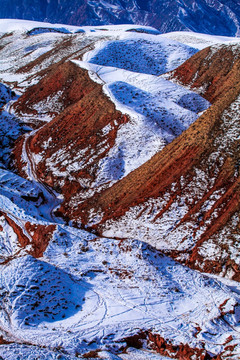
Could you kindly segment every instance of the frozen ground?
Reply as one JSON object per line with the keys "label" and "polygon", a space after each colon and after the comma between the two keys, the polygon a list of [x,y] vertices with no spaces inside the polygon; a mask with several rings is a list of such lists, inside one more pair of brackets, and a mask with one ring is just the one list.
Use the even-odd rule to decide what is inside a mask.
{"label": "frozen ground", "polygon": [[[18,92],[23,92],[25,88],[37,82],[40,77],[39,72],[58,61],[64,56],[73,59],[79,57],[83,60],[72,60],[80,66],[87,69],[92,79],[103,84],[104,91],[115,104],[117,109],[130,116],[130,121],[119,128],[115,144],[103,159],[99,162],[96,177],[90,185],[86,179],[80,180],[89,190],[84,193],[83,198],[91,196],[94,192],[111,185],[148,160],[183,131],[208,107],[209,103],[198,95],[158,76],[156,76],[179,65],[197,50],[178,41],[166,39],[158,35],[152,35],[150,29],[146,28],[149,33],[141,33],[128,31],[137,28],[127,25],[117,26],[109,26],[103,31],[102,27],[83,27],[84,33],[75,34],[76,28],[66,28],[70,33],[36,31],[42,28],[34,22],[15,22],[8,23],[9,31],[18,28],[18,32],[13,33],[11,42],[4,47],[5,58],[11,58],[11,67],[4,58],[0,64],[0,74],[4,81],[11,80],[17,81]],[[71,176],[71,172],[90,166],[90,163],[106,149],[107,142],[98,149],[93,149],[93,154],[87,161],[83,152],[71,157],[62,150],[52,155],[47,161],[47,169],[59,175],[60,182],[63,176]],[[20,113],[21,120],[29,124],[41,123],[51,121],[50,110],[58,114],[63,110],[63,95],[61,91],[33,105],[33,113]],[[66,170],[59,173],[56,163],[60,157],[63,164],[67,163]],[[65,27],[51,25],[49,29],[62,29]],[[111,126],[102,130],[107,135],[111,130]],[[32,159],[32,163],[41,161],[41,156]],[[26,37],[26,31],[31,33],[31,29],[35,29],[34,34]],[[119,56],[115,57],[115,46],[117,45]],[[139,68],[132,69],[132,60]],[[29,63],[32,64],[28,71],[24,72]],[[43,59],[40,63],[36,62],[37,58]],[[67,43],[64,47],[64,52],[60,46]],[[105,65],[98,65],[93,62],[101,63]],[[125,70],[130,68],[135,71]]]}
{"label": "frozen ground", "polygon": [[[147,349],[147,343],[142,350],[130,349],[125,353],[120,353],[126,344],[124,339],[143,330],[159,334],[176,345],[182,343],[194,348],[204,348],[212,355],[224,352],[227,358],[238,359],[240,350],[240,291],[238,283],[231,281],[225,284],[220,278],[215,279],[187,268],[173,261],[142,241],[142,231],[133,233],[128,229],[124,229],[133,239],[118,240],[113,237],[122,235],[117,227],[107,234],[113,238],[102,238],[85,231],[61,224],[53,217],[53,211],[61,199],[37,181],[32,158],[25,152],[29,180],[25,180],[9,170],[9,157],[13,141],[22,133],[29,130],[16,118],[11,114],[9,102],[1,114],[1,152],[2,162],[0,172],[0,249],[1,253],[0,278],[0,335],[13,344],[0,345],[0,356],[4,359],[75,359],[92,351],[97,351],[99,359],[120,360],[165,359]],[[203,99],[193,93],[154,75],[127,71],[121,63],[104,66],[86,62],[87,58],[78,65],[88,69],[91,76],[104,85],[104,90],[115,103],[117,107],[131,116],[131,121],[125,130],[120,129],[116,143],[108,159],[103,161],[97,182],[101,183],[108,177],[115,180],[138,166],[187,127],[208,105]],[[35,82],[37,78],[28,78],[30,73],[15,73],[20,63],[24,65],[53,49],[59,40],[81,29],[68,27],[67,31],[55,32],[37,29],[26,37],[26,32],[43,26],[38,23],[0,20],[0,32],[14,31],[15,46],[6,45],[10,66],[4,57],[0,59],[0,76],[3,81],[15,82],[19,90],[24,91],[25,87]],[[26,233],[26,222],[46,226],[54,224],[56,229],[42,258],[36,259],[29,255],[31,248],[31,233]],[[89,45],[91,39],[101,44],[95,50],[109,44],[101,41],[114,41],[130,26],[107,27],[107,34],[99,28],[84,28],[84,33],[80,33],[81,40]],[[18,240],[18,234],[7,217],[17,225],[30,240],[30,247],[22,248]],[[32,77],[36,71],[47,68],[51,62],[61,59],[61,52],[55,56],[51,54],[51,58],[31,70]],[[126,169],[118,175],[113,170],[115,161],[119,164],[117,156],[123,154]],[[130,33],[119,41],[132,41],[138,46],[140,35]],[[151,35],[151,47],[158,42],[166,44],[159,35]],[[176,215],[174,204],[165,223],[171,224],[172,214]],[[12,100],[6,94],[11,93],[1,87],[5,102]],[[44,24],[49,28],[59,30],[63,26]],[[128,143],[123,138],[130,132],[133,139]],[[76,41],[71,51],[71,58],[79,43]],[[227,345],[234,347],[231,353],[226,349]],[[200,38],[206,41],[199,35],[191,35],[196,39]]]}
{"label": "frozen ground", "polygon": [[161,34],[161,37],[169,39],[175,40],[199,50],[202,50],[203,48],[217,44],[230,44],[239,43],[240,39],[236,37],[231,37],[217,36],[198,33],[189,32],[185,32],[177,31],[179,32],[174,32],[163,34]]}
{"label": "frozen ground", "polygon": [[[29,180],[24,179],[10,170],[9,169],[12,165],[12,159],[11,154],[14,143],[19,136],[29,133],[32,129],[26,125],[15,116],[11,114],[10,108],[13,100],[11,99],[5,106],[5,110],[0,111],[0,196],[1,210],[5,212],[5,208],[12,208],[12,215],[19,217],[19,213],[23,213],[31,218],[35,217],[39,219],[39,220],[52,219],[51,210],[58,206],[61,200],[57,198],[57,194],[53,193],[54,192],[49,193],[45,186],[41,185],[35,178],[31,171],[29,170]],[[27,157],[28,168],[31,169],[30,161]],[[7,93],[11,92],[9,89]]]}
{"label": "frozen ground", "polygon": [[159,75],[165,72],[172,70],[182,63],[198,51],[191,47],[176,41],[152,35],[125,33],[116,41],[111,41],[105,44],[93,54],[89,60],[92,63],[105,66],[111,66],[132,71],[139,73],[145,73],[155,75]]}
{"label": "frozen ground", "polygon": [[[8,345],[0,345],[0,355],[3,360],[23,360],[21,359],[30,360],[36,359],[41,360],[68,360],[85,359],[80,355],[74,356],[66,355],[61,349],[57,349],[53,351],[48,350],[41,347],[34,346],[28,345],[23,345],[12,344]],[[94,357],[87,357],[91,359],[106,360],[169,360],[170,358],[153,353],[152,351],[129,348],[127,352],[119,355],[113,354],[107,351],[99,351],[97,358],[93,353]]]}
{"label": "frozen ground", "polygon": [[[124,338],[137,333],[142,330],[150,330],[168,339],[173,343],[187,343],[193,347],[202,347],[203,342],[208,351],[215,353],[223,351],[226,340],[232,334],[234,344],[239,343],[239,320],[240,312],[238,307],[239,295],[220,282],[183,267],[141,242],[130,240],[124,241],[98,238],[86,232],[63,226],[59,226],[42,259],[35,259],[28,255],[17,258],[5,265],[1,265],[1,315],[0,328],[15,342],[26,342],[39,346],[45,346],[50,349],[62,349],[72,355],[81,354],[101,348],[111,352],[118,351],[124,346]],[[222,318],[221,312],[227,313]]]}
{"label": "frozen ground", "polygon": [[[92,187],[96,189],[106,183],[109,185],[125,176],[148,160],[189,126],[209,106],[208,102],[196,94],[168,81],[156,76],[174,68],[197,51],[178,42],[161,38],[155,35],[121,32],[116,41],[102,41],[97,43],[94,50],[87,51],[83,57],[83,61],[73,60],[79,66],[88,70],[90,75],[93,80],[102,84],[104,91],[112,100],[118,110],[129,115],[131,120],[119,129],[115,143],[105,158],[99,164],[98,173]],[[92,189],[86,196],[93,195]],[[132,61],[137,67],[132,66]],[[75,164],[74,159],[70,160]]]}

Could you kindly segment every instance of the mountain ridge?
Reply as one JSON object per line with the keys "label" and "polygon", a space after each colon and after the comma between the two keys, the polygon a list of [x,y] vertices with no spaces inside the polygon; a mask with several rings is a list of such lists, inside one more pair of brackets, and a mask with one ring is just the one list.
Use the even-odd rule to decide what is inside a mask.
{"label": "mountain ridge", "polygon": [[218,35],[233,36],[239,35],[240,14],[239,7],[235,1],[228,1],[218,0],[214,1],[208,0],[182,1],[164,1],[160,0],[148,1],[126,0],[97,1],[83,0],[72,0],[71,2],[64,0],[35,1],[34,6],[31,0],[13,0],[10,8],[7,0],[3,0],[0,12],[0,18],[14,18],[43,21],[55,23],[64,23],[74,25],[95,25],[118,24],[130,23],[135,24],[152,26],[164,33],[171,31],[186,30]]}
{"label": "mountain ridge", "polygon": [[[20,356],[45,360],[94,358],[108,360],[129,360],[182,358],[187,359],[239,359],[240,296],[239,273],[239,195],[238,150],[240,94],[238,40],[190,33],[153,34],[152,29],[130,25],[80,28],[20,21],[0,21],[1,37],[0,77],[5,86],[0,87],[3,99],[0,115],[1,128],[0,207],[0,356],[13,360]],[[229,58],[222,72],[218,73],[223,55]],[[137,65],[129,72],[128,60],[133,58]],[[202,70],[204,66],[210,69],[205,77]],[[210,86],[213,78],[217,86]]]}

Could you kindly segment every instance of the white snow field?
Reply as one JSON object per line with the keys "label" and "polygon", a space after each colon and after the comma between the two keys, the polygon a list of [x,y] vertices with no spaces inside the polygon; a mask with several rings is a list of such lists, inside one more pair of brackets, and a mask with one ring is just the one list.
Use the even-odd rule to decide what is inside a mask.
{"label": "white snow field", "polygon": [[170,340],[173,344],[187,343],[192,347],[201,347],[204,342],[206,350],[214,354],[223,350],[227,338],[232,335],[234,343],[239,343],[239,295],[221,282],[186,268],[139,241],[129,240],[115,240],[98,238],[86,232],[59,225],[42,259],[35,259],[28,255],[16,258],[1,267],[1,314],[0,327],[12,341],[19,343],[28,343],[53,349],[62,348],[69,354],[74,355],[101,348],[113,352],[121,349],[124,344],[124,338],[144,330],[150,330]]}
{"label": "white snow field", "polygon": [[[63,359],[91,358],[91,350],[97,359],[114,360],[159,360],[168,359],[152,351],[147,341],[143,341],[143,349],[130,348],[123,352],[126,345],[126,338],[144,331],[159,335],[174,345],[187,344],[193,348],[205,349],[211,357],[223,352],[226,359],[239,359],[240,347],[240,287],[238,283],[211,277],[185,267],[162,254],[142,240],[142,225],[135,218],[123,235],[132,237],[120,240],[125,223],[112,225],[106,231],[106,238],[102,238],[83,230],[62,224],[54,217],[53,212],[61,201],[61,197],[39,182],[34,171],[34,159],[25,154],[28,167],[28,180],[22,178],[11,170],[10,155],[14,141],[22,134],[32,130],[23,123],[29,124],[29,115],[14,116],[11,106],[15,98],[5,86],[21,94],[29,86],[36,83],[41,77],[41,71],[65,57],[88,70],[92,79],[101,83],[105,92],[122,112],[130,116],[131,121],[119,130],[116,143],[108,157],[99,165],[99,173],[95,181],[97,186],[109,181],[113,183],[143,163],[184,130],[208,107],[209,103],[198,95],[158,76],[179,65],[200,47],[232,40],[186,33],[182,37],[177,33],[152,36],[152,28],[146,28],[149,34],[131,33],[126,30],[140,27],[129,25],[96,27],[73,27],[15,20],[0,20],[0,32],[4,56],[0,57],[0,81],[4,84],[0,88],[4,108],[0,111],[0,327],[0,338],[10,343],[0,344],[0,358],[9,360],[22,359]],[[30,255],[33,239],[25,227],[27,222],[41,226],[56,225],[52,238],[42,257],[37,259]],[[39,105],[39,118],[33,116],[32,121],[52,121],[47,115],[42,116],[45,106],[51,108],[56,99],[49,99],[49,103]],[[25,249],[20,245],[17,233],[8,218],[16,224],[29,239],[29,244]],[[39,64],[35,64],[27,71],[17,71],[45,54],[49,55]],[[55,51],[57,45],[71,38],[71,46]],[[154,228],[151,234],[153,246],[156,234]],[[124,164],[120,172],[115,171],[120,163]],[[135,208],[126,218],[135,216]],[[165,221],[171,225],[172,214]],[[233,350],[228,350],[227,345],[231,345]],[[119,55],[114,57],[116,48]],[[57,101],[61,102],[61,93]]]}

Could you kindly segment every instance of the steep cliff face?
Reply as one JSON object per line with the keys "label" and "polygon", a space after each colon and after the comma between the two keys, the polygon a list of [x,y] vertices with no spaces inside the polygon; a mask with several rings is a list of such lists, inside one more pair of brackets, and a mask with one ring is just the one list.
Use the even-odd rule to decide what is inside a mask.
{"label": "steep cliff face", "polygon": [[153,26],[163,32],[182,30],[190,30],[199,32],[219,35],[234,36],[239,33],[239,27],[240,17],[239,8],[235,1],[227,1],[220,0],[214,1],[208,0],[186,1],[168,1],[158,0],[150,1],[128,0],[101,1],[75,0],[70,1],[62,0],[37,1],[25,0],[20,1],[16,0],[12,1],[11,6],[7,0],[3,0],[0,12],[1,18],[15,18],[33,20],[47,21],[55,23],[66,23],[76,25],[94,25],[119,24],[128,23]]}

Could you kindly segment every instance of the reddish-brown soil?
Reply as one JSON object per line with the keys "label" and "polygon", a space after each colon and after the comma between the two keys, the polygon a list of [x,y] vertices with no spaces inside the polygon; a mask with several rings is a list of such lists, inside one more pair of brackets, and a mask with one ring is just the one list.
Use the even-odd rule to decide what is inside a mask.
{"label": "reddish-brown soil", "polygon": [[[232,102],[237,96],[240,91],[240,81],[234,89],[229,91],[224,97],[220,99],[213,105],[193,124],[181,135],[161,151],[154,156],[147,162],[110,188],[84,203],[77,210],[76,216],[80,213],[85,224],[88,220],[88,212],[92,208],[101,209],[105,215],[103,221],[104,223],[107,219],[119,217],[124,214],[130,207],[144,202],[150,198],[161,197],[166,191],[170,191],[172,182],[180,182],[180,177],[188,175],[189,180],[193,172],[194,166],[203,166],[212,150],[214,140],[219,136],[221,121],[221,116],[223,112]],[[215,187],[225,184],[229,188],[222,201],[226,200],[234,194],[236,200],[231,202],[229,206],[229,213],[238,209],[239,180],[233,177],[235,163],[235,159],[229,158],[224,164],[216,181]],[[227,220],[226,214],[223,219]],[[208,191],[213,191],[213,188]],[[207,193],[206,197],[210,196]],[[190,212],[196,210],[192,209]]]}
{"label": "reddish-brown soil", "polygon": [[[203,197],[194,199],[187,214],[183,217],[178,226],[190,220],[196,223],[195,215],[215,191],[221,190],[223,194],[210,210],[206,212],[196,228],[196,233],[205,223],[209,224],[193,249],[189,250],[189,257],[186,264],[199,270],[219,273],[227,260],[227,266],[234,270],[236,280],[240,278],[240,269],[230,258],[221,260],[215,263],[206,261],[205,265],[202,258],[198,253],[199,247],[212,236],[216,234],[227,225],[233,214],[238,213],[240,209],[239,195],[240,191],[240,179],[236,171],[238,165],[239,153],[238,143],[233,143],[231,148],[224,152],[224,147],[219,154],[224,160],[223,164],[215,164],[216,168],[209,169],[209,158],[211,154],[218,151],[217,143],[224,142],[223,122],[222,117],[224,112],[240,94],[240,88],[239,59],[233,65],[229,65],[229,72],[222,81],[223,92],[212,92],[211,100],[215,103],[193,124],[180,136],[151,159],[126,177],[108,189],[82,203],[71,215],[74,219],[80,217],[83,223],[88,223],[90,213],[93,208],[96,212],[101,211],[104,215],[100,224],[95,226],[100,234],[106,221],[110,219],[115,220],[125,214],[128,209],[142,203],[151,198],[162,198],[167,192],[172,194],[167,204],[155,217],[155,221],[163,216],[176,198],[181,196],[184,190],[181,186],[180,178],[184,177],[187,184],[192,183],[196,168],[203,170],[210,178],[214,170],[218,169],[214,184],[205,193]],[[173,182],[177,184],[175,192],[170,189]],[[209,49],[202,52],[201,56],[207,56]],[[210,218],[215,210],[218,216]],[[177,258],[175,251],[168,253]],[[239,232],[239,227],[231,230]],[[196,260],[204,266],[199,267]],[[220,52],[220,57],[225,55]]]}
{"label": "reddish-brown soil", "polygon": [[222,45],[218,50],[213,51],[214,47],[209,47],[197,53],[185,62],[175,70],[171,72],[169,77],[177,80],[184,85],[190,86],[193,89],[199,90],[202,95],[212,103],[218,99],[234,86],[235,81],[236,83],[235,75],[239,68],[240,60],[240,48],[230,46],[226,45]]}
{"label": "reddish-brown soil", "polygon": [[174,359],[183,360],[191,360],[194,358],[200,360],[221,360],[221,355],[215,356],[211,356],[205,349],[191,348],[188,344],[184,344],[174,345],[169,341],[168,341],[159,335],[157,334],[152,334],[151,332],[147,335],[149,336],[149,340],[152,344],[152,348],[162,355],[170,357]]}
{"label": "reddish-brown soil", "polygon": [[16,235],[17,235],[19,244],[24,248],[30,243],[29,238],[24,234],[23,230],[20,226],[16,224],[16,222],[11,219],[8,215],[2,212],[1,211],[1,215],[4,216],[4,217],[9,225],[11,226]]}
{"label": "reddish-brown soil", "polygon": [[56,225],[50,225],[46,226],[37,224],[32,224],[28,221],[25,225],[25,227],[29,234],[31,235],[32,239],[33,247],[33,251],[30,253],[35,257],[41,257],[46,249],[50,240],[52,239],[53,233],[56,229]]}
{"label": "reddish-brown soil", "polygon": [[[62,104],[62,108],[65,109],[72,104],[78,101],[91,91],[92,89],[84,78],[79,71],[79,75],[76,70],[76,65],[69,61],[69,62],[61,64],[63,65],[56,64],[52,66],[48,69],[48,74],[37,84],[29,88],[18,100],[14,105],[15,112],[19,114],[23,113],[35,115],[38,112],[33,107],[41,101],[46,100],[49,96],[53,96],[60,91],[64,90],[61,99]],[[56,115],[56,112],[53,111],[53,113],[47,114],[52,115]],[[53,105],[54,108],[54,102]]]}
{"label": "reddish-brown soil", "polygon": [[[128,347],[133,347],[138,349],[142,348],[144,341],[147,341],[148,347],[154,350],[163,356],[174,359],[183,360],[190,360],[194,359],[203,360],[220,360],[222,359],[221,355],[211,355],[204,349],[195,348],[191,348],[188,344],[183,344],[173,345],[170,341],[165,339],[158,334],[155,334],[150,331],[142,331],[134,335],[127,337],[123,339],[127,346],[124,350],[126,353]],[[230,338],[228,342],[233,341]]]}
{"label": "reddish-brown soil", "polygon": [[[24,230],[13,220],[9,217],[6,213],[0,212],[0,216],[4,216],[7,222],[12,228],[14,232],[17,236],[20,246],[24,248],[31,243],[32,249],[28,252],[35,257],[41,257],[46,249],[48,244],[52,237],[54,230],[55,232],[56,226],[54,225],[47,225],[49,226],[32,224],[30,222],[26,222]],[[27,234],[23,231],[26,229]]]}
{"label": "reddish-brown soil", "polygon": [[14,343],[9,341],[8,341],[3,338],[3,336],[0,336],[0,345],[9,344]]}

